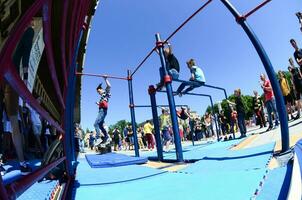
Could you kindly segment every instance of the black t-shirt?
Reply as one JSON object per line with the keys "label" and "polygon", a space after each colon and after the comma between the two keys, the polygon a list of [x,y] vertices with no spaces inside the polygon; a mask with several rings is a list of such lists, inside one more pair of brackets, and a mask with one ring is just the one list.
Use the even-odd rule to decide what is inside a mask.
{"label": "black t-shirt", "polygon": [[226,116],[225,116],[221,114],[219,114],[218,118],[219,116],[219,122],[222,124],[226,124]]}
{"label": "black t-shirt", "polygon": [[177,59],[174,55],[175,54],[172,54],[168,55],[166,59],[167,59],[167,66],[168,70],[175,69],[178,73],[180,70],[180,68],[179,63]]}
{"label": "black t-shirt", "polygon": [[294,52],[294,56],[295,60],[300,59],[302,59],[302,49],[299,49]]}
{"label": "black t-shirt", "polygon": [[245,114],[245,110],[243,102],[241,97],[236,97],[236,99],[235,100],[237,113]]}
{"label": "black t-shirt", "polygon": [[295,67],[292,69],[293,82],[294,80],[295,87],[300,87],[301,85],[301,77],[299,71],[299,69]]}

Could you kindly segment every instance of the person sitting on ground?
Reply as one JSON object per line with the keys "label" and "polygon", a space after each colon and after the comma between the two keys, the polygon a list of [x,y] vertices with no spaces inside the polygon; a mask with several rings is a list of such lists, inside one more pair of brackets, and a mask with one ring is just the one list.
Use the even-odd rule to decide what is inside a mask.
{"label": "person sitting on ground", "polygon": [[302,49],[299,48],[295,40],[294,39],[290,39],[290,42],[292,46],[295,50],[293,56],[294,54],[295,61],[296,61],[300,68],[300,72],[302,72]]}
{"label": "person sitting on ground", "polygon": [[[177,90],[176,95],[182,96],[182,94],[184,94],[192,90],[205,84],[206,80],[203,72],[202,69],[197,66],[194,59],[189,59],[191,60],[187,61],[187,65],[191,73],[191,78],[190,76],[189,82],[190,83],[186,82],[181,83],[181,84]],[[190,86],[188,88],[184,90],[184,89],[186,86]]]}
{"label": "person sitting on ground", "polygon": [[102,141],[98,140],[95,145],[97,146],[100,144],[108,144],[109,139],[108,134],[105,128],[104,129],[104,124],[105,118],[107,114],[108,107],[108,103],[109,99],[111,96],[110,92],[111,86],[106,76],[104,78],[106,84],[106,88],[105,91],[102,87],[102,83],[101,85],[100,83],[96,89],[99,95],[100,95],[100,99],[99,102],[95,103],[98,105],[99,109],[98,115],[95,121],[94,125],[96,133],[96,139],[99,139],[101,132],[100,134],[100,129],[104,135],[104,136],[102,139]]}
{"label": "person sitting on ground", "polygon": [[243,101],[241,95],[241,91],[240,89],[236,89],[234,92],[235,98],[235,103],[228,100],[227,100],[229,104],[237,106],[236,107],[236,108],[238,116],[238,124],[241,136],[239,137],[246,137],[247,129],[246,131],[245,116],[245,109]]}
{"label": "person sitting on ground", "polygon": [[[166,61],[166,65],[168,73],[172,78],[173,79],[178,79],[180,70],[180,66],[178,61],[176,57],[175,57],[173,53],[171,44],[169,42],[167,43],[168,47],[164,49],[164,53]],[[157,90],[161,90],[164,85],[163,79],[164,77],[164,71],[163,67],[160,67],[159,72],[160,70],[160,75],[161,79],[160,83],[157,84],[156,87]],[[158,50],[157,51],[158,53]]]}
{"label": "person sitting on ground", "polygon": [[297,12],[296,15],[298,18],[300,26],[300,30],[302,33],[302,13],[301,12]]}
{"label": "person sitting on ground", "polygon": [[293,114],[292,116],[292,111],[291,106],[292,100],[290,88],[289,84],[285,76],[284,71],[283,73],[280,69],[278,72],[280,86],[284,99],[284,101],[286,105],[287,109],[287,113],[290,114],[292,119],[294,119]]}

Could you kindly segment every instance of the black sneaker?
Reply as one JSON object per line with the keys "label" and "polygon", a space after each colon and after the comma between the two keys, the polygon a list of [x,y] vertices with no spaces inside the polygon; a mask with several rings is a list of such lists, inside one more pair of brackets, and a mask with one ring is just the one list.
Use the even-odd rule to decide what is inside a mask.
{"label": "black sneaker", "polygon": [[23,164],[25,165],[20,165],[20,170],[22,175],[26,175],[32,172],[32,169],[27,165],[29,164]]}
{"label": "black sneaker", "polygon": [[270,125],[266,131],[267,132],[271,130],[272,130],[273,127],[271,126]]}

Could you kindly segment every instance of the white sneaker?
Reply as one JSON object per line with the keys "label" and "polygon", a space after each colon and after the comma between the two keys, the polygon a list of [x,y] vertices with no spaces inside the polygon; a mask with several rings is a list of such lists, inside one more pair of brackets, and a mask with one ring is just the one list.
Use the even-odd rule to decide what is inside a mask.
{"label": "white sneaker", "polygon": [[99,146],[101,144],[102,140],[100,137],[99,139],[97,139],[94,145],[95,146]]}

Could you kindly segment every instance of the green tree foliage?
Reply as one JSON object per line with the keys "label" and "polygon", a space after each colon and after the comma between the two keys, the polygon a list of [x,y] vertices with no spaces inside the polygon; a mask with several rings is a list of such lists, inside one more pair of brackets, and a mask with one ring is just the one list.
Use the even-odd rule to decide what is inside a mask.
{"label": "green tree foliage", "polygon": [[113,131],[116,127],[121,133],[125,127],[129,124],[131,124],[131,123],[125,120],[122,120],[118,121],[118,122],[114,124],[109,127],[109,134],[112,134]]}
{"label": "green tree foliage", "polygon": [[[253,108],[252,101],[253,97],[249,95],[242,95],[242,100],[245,108],[246,114],[246,119],[248,119],[253,116]],[[230,108],[228,101],[224,99],[221,103],[222,110],[224,111],[225,115],[226,116],[228,121],[230,120],[231,110],[231,106]],[[229,101],[235,102],[235,97],[234,95],[230,95],[228,98]],[[218,113],[218,105],[217,102],[214,106],[214,113]],[[206,110],[206,112],[211,112],[212,114],[212,110],[211,106],[208,106]]]}

